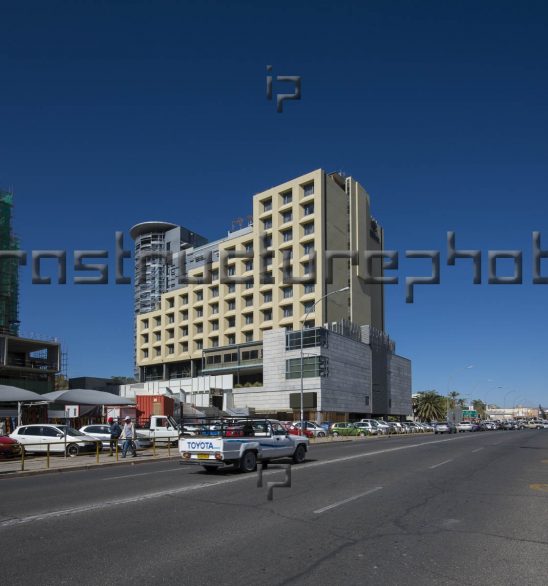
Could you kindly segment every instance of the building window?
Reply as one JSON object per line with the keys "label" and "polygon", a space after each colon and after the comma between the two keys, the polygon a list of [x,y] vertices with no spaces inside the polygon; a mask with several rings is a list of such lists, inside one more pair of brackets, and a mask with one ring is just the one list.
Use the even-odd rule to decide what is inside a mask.
{"label": "building window", "polygon": [[161,333],[156,333],[155,336],[155,340],[156,342],[160,342],[161,340]]}
{"label": "building window", "polygon": [[236,287],[234,283],[230,283],[227,287],[227,294],[235,293]]}
{"label": "building window", "polygon": [[305,284],[304,287],[304,294],[308,294],[316,292],[315,291],[315,284],[313,283],[309,283],[311,284]]}
{"label": "building window", "polygon": [[245,323],[246,325],[253,324],[253,314],[249,314],[245,316]]}
{"label": "building window", "polygon": [[253,297],[251,296],[245,298],[245,307],[252,307],[253,305]]}
{"label": "building window", "polygon": [[271,321],[272,319],[272,310],[268,310],[263,312],[263,321]]}
{"label": "building window", "polygon": [[288,287],[283,288],[283,298],[285,299],[292,298],[293,296],[293,290],[292,286]]}
{"label": "building window", "polygon": [[272,292],[267,292],[263,293],[263,303],[268,303],[272,302]]}
{"label": "building window", "polygon": [[233,345],[237,342],[236,341],[235,335],[231,334],[226,336],[227,344],[229,345]]}
{"label": "building window", "polygon": [[214,331],[218,331],[219,327],[219,323],[218,320],[216,320],[211,322],[211,330]]}
{"label": "building window", "polygon": [[215,348],[219,346],[219,341],[218,337],[216,337],[211,339],[211,347]]}
{"label": "building window", "polygon": [[236,323],[235,321],[235,317],[229,317],[231,318],[227,318],[227,328],[230,328],[235,327]]}
{"label": "building window", "polygon": [[202,301],[203,299],[203,291],[200,290],[195,293],[195,298],[197,302]]}
{"label": "building window", "polygon": [[161,350],[160,348],[156,348],[155,351],[155,356],[157,357],[161,356]]}
{"label": "building window", "polygon": [[251,242],[249,243],[247,243],[243,246],[245,246],[245,252],[248,254],[253,254],[253,243]]}
{"label": "building window", "polygon": [[303,270],[303,275],[309,275],[311,270],[311,264],[310,262],[306,262],[302,264]]}
{"label": "building window", "polygon": [[174,338],[174,329],[168,329],[170,330],[166,330],[167,339],[170,339]]}
{"label": "building window", "polygon": [[283,308],[283,316],[284,318],[293,316],[293,308],[292,306],[288,306]]}
{"label": "building window", "polygon": [[245,342],[252,342],[253,340],[253,334],[252,332],[248,332],[244,334],[245,338]]}
{"label": "building window", "polygon": [[303,226],[303,231],[304,235],[309,235],[314,233],[314,222],[311,222],[304,225]]}
{"label": "building window", "polygon": [[174,345],[170,344],[168,345],[167,346],[167,353],[170,354],[174,354]]}
{"label": "building window", "polygon": [[314,194],[314,182],[311,182],[304,185],[303,186],[303,196],[306,197]]}
{"label": "building window", "polygon": [[263,238],[263,243],[265,248],[268,248],[272,246],[272,236],[270,235],[268,235]]}
{"label": "building window", "polygon": [[211,297],[218,297],[219,293],[219,289],[218,286],[215,286],[210,289]]}
{"label": "building window", "polygon": [[155,327],[160,327],[161,325],[161,317],[156,317],[154,318],[155,322]]}
{"label": "building window", "polygon": [[184,326],[180,328],[181,336],[188,336],[188,326]]}
{"label": "building window", "polygon": [[142,340],[142,344],[148,344],[149,340],[149,338],[148,334],[145,334],[141,336]]}
{"label": "building window", "polygon": [[292,202],[292,191],[290,190],[281,194],[282,201],[282,205],[284,205],[288,204]]}
{"label": "building window", "polygon": [[245,362],[253,360],[258,360],[261,358],[259,354],[259,350],[243,350],[241,354],[241,358],[242,362]]}
{"label": "building window", "polygon": [[166,300],[167,302],[167,308],[170,309],[174,307],[174,299],[172,298],[170,298]]}
{"label": "building window", "polygon": [[244,264],[244,269],[245,271],[249,271],[253,270],[253,261],[251,260],[246,260]]}
{"label": "building window", "polygon": [[217,314],[219,311],[219,304],[217,303],[215,303],[211,305],[211,314]]}
{"label": "building window", "polygon": [[215,269],[211,271],[211,280],[214,281],[218,279],[219,277],[219,270],[217,269]]}
{"label": "building window", "polygon": [[229,266],[227,269],[227,276],[235,276],[236,272],[235,267],[233,266]]}
{"label": "building window", "polygon": [[303,309],[304,313],[309,313],[313,311],[315,303],[313,302],[315,301],[310,301],[303,304]]}
{"label": "building window", "polygon": [[141,322],[142,325],[142,329],[148,329],[149,327],[149,320],[147,319]]}
{"label": "building window", "polygon": [[267,212],[271,210],[272,208],[272,199],[269,199],[262,202],[263,204],[263,212]]}
{"label": "building window", "polygon": [[203,309],[201,308],[199,308],[195,310],[196,319],[197,318],[199,318],[203,317]]}
{"label": "building window", "polygon": [[282,232],[282,236],[283,242],[288,242],[292,240],[293,238],[292,228],[288,230]]}
{"label": "building window", "polygon": [[201,324],[197,324],[195,327],[196,334],[200,334],[203,333],[203,325]]}
{"label": "building window", "polygon": [[203,348],[203,341],[199,340],[195,342],[195,346],[196,350],[202,350]]}
{"label": "building window", "polygon": [[188,304],[188,294],[185,294],[180,296],[181,304],[185,305]]}
{"label": "building window", "polygon": [[143,358],[143,359],[147,359],[149,355],[149,353],[148,349],[144,349],[142,354]]}
{"label": "building window", "polygon": [[370,402],[370,397],[367,395],[365,398],[365,405],[368,406],[369,406]]}
{"label": "building window", "polygon": [[246,290],[249,289],[253,288],[253,282],[251,281],[249,281],[245,283],[245,288]]}
{"label": "building window", "polygon": [[293,217],[293,216],[291,211],[286,211],[281,214],[282,219],[282,223],[284,223],[292,221]]}
{"label": "building window", "polygon": [[174,323],[175,319],[173,314],[169,314],[167,317],[167,323],[170,324]]}
{"label": "building window", "polygon": [[[302,378],[317,377],[323,377],[328,376],[328,358],[323,356],[311,356],[302,358]],[[286,360],[286,379],[292,379],[301,378],[301,358],[300,358]]]}
{"label": "building window", "polygon": [[303,253],[304,255],[308,255],[314,252],[314,246],[313,242],[311,242],[303,244]]}
{"label": "building window", "polygon": [[313,327],[312,328],[308,328],[301,331],[290,332],[286,334],[286,350],[290,350],[301,349],[301,343],[303,348],[308,348],[321,346],[326,347],[328,346],[328,337],[329,333],[327,329]]}
{"label": "building window", "polygon": [[272,219],[270,218],[263,220],[263,229],[266,230],[271,229],[272,227]]}
{"label": "building window", "polygon": [[179,313],[181,313],[181,319],[184,320],[188,320],[188,310],[185,310]]}
{"label": "building window", "polygon": [[306,216],[310,215],[314,213],[314,205],[315,204],[311,203],[303,206],[303,215]]}
{"label": "building window", "polygon": [[227,311],[231,311],[236,309],[236,302],[234,301],[228,301],[227,304]]}
{"label": "building window", "polygon": [[180,345],[180,351],[183,352],[188,352],[188,342],[182,342]]}

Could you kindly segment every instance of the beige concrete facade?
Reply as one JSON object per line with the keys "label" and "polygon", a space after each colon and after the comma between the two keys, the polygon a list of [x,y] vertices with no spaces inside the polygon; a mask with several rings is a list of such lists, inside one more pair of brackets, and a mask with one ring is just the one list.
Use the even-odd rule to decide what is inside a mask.
{"label": "beige concrete facade", "polygon": [[[318,304],[308,316],[307,325],[321,325],[343,319],[350,320],[359,325],[368,324],[384,330],[384,302],[382,285],[365,284],[366,268],[364,251],[382,249],[383,230],[371,217],[369,196],[360,184],[352,179],[318,169],[257,194],[253,198],[252,224],[202,248],[215,251],[211,265],[211,283],[183,284],[163,294],[159,310],[136,315],[136,344],[137,366],[145,367],[196,362],[202,358],[203,350],[245,344],[262,341],[265,332],[280,328],[301,330],[305,315],[312,305],[328,292],[349,286],[351,290],[334,295]],[[327,282],[327,251],[337,251],[333,266],[333,282]],[[207,264],[188,270],[187,275],[197,279],[207,277]],[[286,266],[292,269],[292,281],[284,273],[284,254]],[[304,282],[315,266],[316,272],[314,282]],[[226,282],[234,277],[245,278],[247,283]],[[380,262],[374,264],[374,275],[381,276]],[[350,259],[350,250],[357,254],[354,265]],[[200,249],[191,249],[195,257]],[[230,258],[234,253],[242,258]]]}

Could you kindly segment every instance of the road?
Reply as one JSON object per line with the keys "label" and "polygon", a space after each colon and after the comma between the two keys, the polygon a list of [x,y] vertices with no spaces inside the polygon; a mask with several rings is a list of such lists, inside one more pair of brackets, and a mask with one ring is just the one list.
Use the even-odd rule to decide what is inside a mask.
{"label": "road", "polygon": [[[106,584],[312,584],[508,584],[545,585],[548,566],[548,431],[525,430],[459,434],[450,436],[414,435],[312,446],[307,463],[293,467],[292,487],[276,489],[273,502],[267,501],[265,488],[256,488],[256,475],[225,471],[211,477],[198,468],[182,466],[173,461],[0,480],[0,583],[13,585]],[[274,467],[265,472],[265,481],[282,480],[284,472]]]}

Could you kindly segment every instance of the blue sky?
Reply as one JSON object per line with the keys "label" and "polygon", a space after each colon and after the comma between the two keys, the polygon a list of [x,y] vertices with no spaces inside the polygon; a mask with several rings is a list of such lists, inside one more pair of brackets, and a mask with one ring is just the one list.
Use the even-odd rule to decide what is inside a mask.
{"label": "blue sky", "polygon": [[[546,285],[532,285],[531,231],[542,231],[547,250],[548,118],[548,9],[543,2],[279,2],[271,5],[255,2],[51,2],[3,3],[0,9],[2,29],[0,56],[0,185],[15,191],[15,227],[25,249],[108,249],[113,258],[115,230],[124,230],[127,248],[131,248],[128,228],[142,220],[159,219],[180,223],[213,239],[225,234],[233,218],[250,214],[252,194],[313,169],[341,170],[361,181],[371,195],[374,214],[385,228],[387,248],[400,252],[399,285],[387,287],[387,327],[401,354],[413,359],[413,390],[457,388],[462,394],[502,403],[547,403]],[[132,286],[32,285],[29,267],[21,270],[21,331],[59,337],[68,352],[69,374],[105,376],[132,374]],[[487,251],[523,249],[523,285],[487,285]],[[265,65],[272,64],[274,75],[302,75],[302,100],[287,103],[281,115],[265,97]],[[416,287],[414,304],[405,304],[405,276],[428,274],[428,261],[405,258],[405,249],[441,249],[441,285]],[[483,284],[472,285],[470,260],[446,266],[446,231],[455,230],[458,248],[481,249]],[[512,271],[508,260],[500,263],[501,275]]]}

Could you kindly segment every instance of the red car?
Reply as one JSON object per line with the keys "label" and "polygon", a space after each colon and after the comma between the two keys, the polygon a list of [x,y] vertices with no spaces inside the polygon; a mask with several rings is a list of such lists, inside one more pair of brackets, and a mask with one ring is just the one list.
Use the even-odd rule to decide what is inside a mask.
{"label": "red car", "polygon": [[[302,435],[301,430],[297,427],[293,426],[289,426],[288,433],[294,435]],[[314,438],[314,433],[311,431],[305,428],[304,433],[304,435],[308,438]]]}
{"label": "red car", "polygon": [[21,453],[21,447],[19,443],[15,440],[7,436],[0,436],[0,457],[5,458],[18,457]]}

